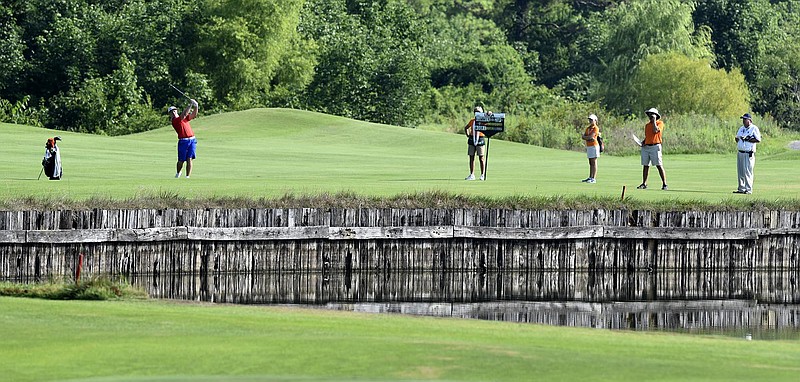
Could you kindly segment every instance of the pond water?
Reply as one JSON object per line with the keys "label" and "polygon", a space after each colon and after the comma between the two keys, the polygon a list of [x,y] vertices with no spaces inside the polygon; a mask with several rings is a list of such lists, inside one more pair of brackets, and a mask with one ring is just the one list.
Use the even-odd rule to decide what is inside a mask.
{"label": "pond water", "polygon": [[534,271],[490,272],[371,271],[357,272],[306,272],[184,273],[127,274],[128,281],[147,290],[152,297],[243,304],[293,304],[315,308],[378,313],[386,313],[479,319],[604,329],[664,331],[728,335],[745,339],[800,339],[800,272],[794,270],[763,272],[620,272],[556,272]]}

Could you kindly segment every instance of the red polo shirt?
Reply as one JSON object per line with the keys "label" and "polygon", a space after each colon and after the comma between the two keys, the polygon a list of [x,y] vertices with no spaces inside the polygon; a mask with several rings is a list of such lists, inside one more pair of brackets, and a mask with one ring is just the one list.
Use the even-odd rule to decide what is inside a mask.
{"label": "red polo shirt", "polygon": [[174,129],[178,135],[178,138],[190,138],[195,136],[189,122],[192,118],[191,115],[187,115],[183,120],[180,116],[173,118],[171,122]]}

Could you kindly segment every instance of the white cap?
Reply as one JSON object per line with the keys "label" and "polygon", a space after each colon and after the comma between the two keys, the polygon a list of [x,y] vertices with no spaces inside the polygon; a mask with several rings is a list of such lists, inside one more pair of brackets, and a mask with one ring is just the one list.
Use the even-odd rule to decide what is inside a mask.
{"label": "white cap", "polygon": [[596,115],[595,114],[591,114],[587,117],[591,120],[594,120],[596,123],[598,120],[598,119]]}
{"label": "white cap", "polygon": [[483,113],[483,108],[480,106],[475,106],[474,111],[475,112]]}
{"label": "white cap", "polygon": [[645,112],[646,115],[655,114],[657,120],[661,118],[660,114],[656,108],[651,108],[646,111]]}
{"label": "white cap", "polygon": [[170,106],[167,111],[167,114],[171,113],[174,110],[178,110],[178,108],[174,106]]}

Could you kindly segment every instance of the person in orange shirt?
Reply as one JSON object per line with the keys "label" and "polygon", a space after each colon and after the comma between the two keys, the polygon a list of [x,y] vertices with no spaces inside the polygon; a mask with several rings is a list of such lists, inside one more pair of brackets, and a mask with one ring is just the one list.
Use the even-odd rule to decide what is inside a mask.
{"label": "person in orange shirt", "polygon": [[662,181],[662,190],[668,190],[665,172],[663,168],[662,159],[662,132],[664,128],[664,123],[660,121],[661,117],[656,108],[651,108],[644,113],[649,117],[649,121],[645,126],[645,138],[642,143],[641,152],[641,162],[643,167],[642,178],[642,184],[637,187],[639,189],[646,189],[649,170],[649,166],[653,165],[657,167]]}
{"label": "person in orange shirt", "polygon": [[597,116],[594,114],[590,114],[588,118],[589,120],[589,124],[581,138],[586,142],[586,148],[589,165],[589,177],[581,181],[583,182],[590,183],[596,183],[597,161],[600,155],[600,147],[597,139],[600,135]]}
{"label": "person in orange shirt", "polygon": [[[470,173],[464,180],[475,180],[474,171],[474,163],[475,155],[477,154],[479,158],[481,175],[480,176],[480,180],[485,180],[485,163],[484,159],[486,151],[485,144],[484,133],[480,132],[475,133],[474,128],[475,122],[475,118],[472,118],[464,128],[465,135],[468,137],[468,144],[469,166]],[[474,111],[476,113],[483,113],[483,108],[480,106],[475,106]]]}

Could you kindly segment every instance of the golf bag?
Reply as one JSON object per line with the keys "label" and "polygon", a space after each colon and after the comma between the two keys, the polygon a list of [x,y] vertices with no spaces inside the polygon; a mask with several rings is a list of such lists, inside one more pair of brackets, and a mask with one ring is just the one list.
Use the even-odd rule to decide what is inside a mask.
{"label": "golf bag", "polygon": [[60,151],[56,142],[62,139],[58,136],[50,138],[46,141],[44,157],[42,161],[43,170],[46,176],[51,180],[60,180],[62,175]]}

